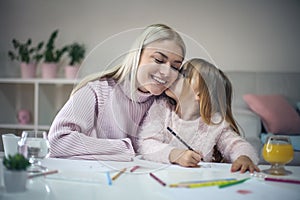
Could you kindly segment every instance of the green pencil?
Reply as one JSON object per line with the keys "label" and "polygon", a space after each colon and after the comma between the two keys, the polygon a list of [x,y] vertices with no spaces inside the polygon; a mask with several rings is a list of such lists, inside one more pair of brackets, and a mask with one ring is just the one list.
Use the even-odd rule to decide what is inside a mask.
{"label": "green pencil", "polygon": [[251,178],[247,178],[239,180],[238,180],[234,182],[228,183],[223,184],[219,185],[219,188],[223,188],[238,184],[242,183],[250,179]]}

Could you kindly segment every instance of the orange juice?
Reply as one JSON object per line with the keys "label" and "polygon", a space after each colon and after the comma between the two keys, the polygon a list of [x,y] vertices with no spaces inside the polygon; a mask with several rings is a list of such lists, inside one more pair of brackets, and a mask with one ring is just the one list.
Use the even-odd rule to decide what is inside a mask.
{"label": "orange juice", "polygon": [[264,145],[262,155],[263,153],[263,157],[267,162],[272,163],[284,164],[288,163],[292,160],[294,155],[293,148],[291,144],[270,144],[270,143]]}

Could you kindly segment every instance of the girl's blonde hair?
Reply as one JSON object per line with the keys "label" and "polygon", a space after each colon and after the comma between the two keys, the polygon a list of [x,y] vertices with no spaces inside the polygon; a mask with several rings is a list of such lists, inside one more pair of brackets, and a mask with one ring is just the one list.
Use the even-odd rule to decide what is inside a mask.
{"label": "girl's blonde hair", "polygon": [[169,27],[163,24],[154,24],[145,28],[141,34],[136,40],[132,46],[131,49],[126,56],[122,64],[116,66],[103,72],[98,73],[88,76],[79,83],[73,90],[71,95],[81,88],[89,82],[103,78],[111,78],[116,80],[119,82],[123,81],[128,74],[131,79],[130,87],[132,92],[136,90],[136,78],[131,78],[132,77],[136,77],[137,70],[140,60],[140,58],[143,48],[151,43],[158,41],[162,41],[167,40],[174,41],[182,50],[182,55],[184,59],[186,51],[184,42],[180,35],[176,31]]}
{"label": "girl's blonde hair", "polygon": [[225,119],[230,125],[233,130],[239,134],[239,130],[235,120],[233,116],[231,107],[232,99],[232,86],[230,81],[226,75],[220,70],[212,64],[203,59],[198,58],[192,59],[184,64],[182,68],[182,73],[185,78],[185,83],[184,87],[189,87],[188,85],[192,86],[196,94],[199,98],[200,106],[200,115],[204,122],[208,124],[217,124],[212,121],[212,116],[216,113],[220,113],[222,118],[221,122]]}

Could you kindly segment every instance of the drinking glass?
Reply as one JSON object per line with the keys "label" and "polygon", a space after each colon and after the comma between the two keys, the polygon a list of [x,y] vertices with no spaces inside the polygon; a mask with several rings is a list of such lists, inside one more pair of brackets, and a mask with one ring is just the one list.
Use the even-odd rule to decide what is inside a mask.
{"label": "drinking glass", "polygon": [[27,171],[32,173],[46,171],[47,169],[46,167],[42,166],[40,161],[48,155],[50,147],[49,143],[47,139],[47,133],[44,131],[40,131],[36,130],[38,131],[24,131],[22,132],[22,136],[19,142],[18,141],[19,151],[20,153],[24,154],[24,156],[28,158],[31,164]]}
{"label": "drinking glass", "polygon": [[272,165],[269,169],[263,170],[264,173],[274,175],[287,175],[292,173],[284,168],[284,166],[292,160],[294,156],[294,153],[290,138],[287,136],[279,136],[273,135],[275,136],[269,136],[262,150],[263,159]]}

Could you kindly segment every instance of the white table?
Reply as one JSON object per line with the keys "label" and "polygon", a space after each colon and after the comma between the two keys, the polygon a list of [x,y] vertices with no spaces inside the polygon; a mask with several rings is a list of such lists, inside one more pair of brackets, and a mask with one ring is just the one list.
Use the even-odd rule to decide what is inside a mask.
{"label": "white table", "polygon": [[[42,163],[50,169],[59,169],[59,173],[29,180],[26,192],[15,194],[8,194],[2,186],[0,189],[0,199],[20,199],[41,200],[45,199],[50,200],[63,200],[70,199],[75,200],[106,199],[131,199],[148,200],[169,199],[234,199],[265,199],[281,199],[286,199],[291,200],[296,199],[300,199],[300,185],[294,184],[271,182],[262,180],[247,173],[243,174],[230,172],[230,164],[203,163],[201,168],[185,168],[173,165],[165,165],[136,159],[132,162],[114,162],[108,161],[104,162],[98,161],[72,160],[58,159],[45,159]],[[150,171],[162,180],[168,184],[176,183],[181,181],[202,180],[208,180],[224,178],[233,178],[242,179],[246,177],[251,177],[251,179],[241,184],[236,185],[221,189],[215,186],[196,188],[178,188],[164,187],[148,175]],[[128,170],[109,185],[107,181],[106,172],[110,171],[111,177],[124,167]],[[290,166],[286,168],[293,172],[293,174],[279,178],[290,178],[300,180],[300,167]],[[128,171],[135,165],[142,166],[133,173]],[[260,166],[261,170],[270,166]]]}

